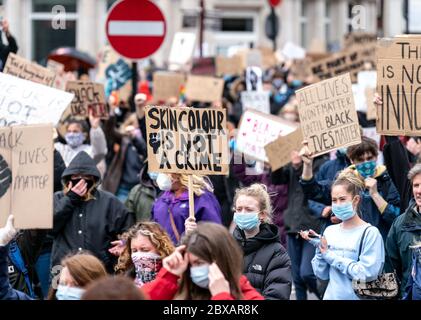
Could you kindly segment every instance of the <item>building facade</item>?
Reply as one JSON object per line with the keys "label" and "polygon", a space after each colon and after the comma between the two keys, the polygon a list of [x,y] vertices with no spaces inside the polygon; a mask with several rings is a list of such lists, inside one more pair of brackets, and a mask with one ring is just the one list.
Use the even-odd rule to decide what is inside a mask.
{"label": "building facade", "polygon": [[[49,51],[61,46],[72,46],[96,56],[101,48],[107,43],[105,32],[105,22],[108,10],[116,0],[2,0],[6,17],[9,19],[11,33],[17,38],[19,46],[19,55],[43,63]],[[290,41],[309,49],[314,49],[314,44],[332,51],[340,48],[344,34],[353,29],[353,22],[364,31],[377,33],[381,36],[391,36],[402,33],[404,29],[402,10],[404,0],[364,0],[360,1],[348,0],[284,0],[274,9],[279,19],[280,28],[275,47],[280,48],[285,42]],[[265,22],[271,10],[267,0],[204,0],[205,8],[204,54],[208,56],[219,54],[228,55],[230,47],[273,46],[272,41],[266,37]],[[181,31],[199,33],[200,0],[158,0],[153,1],[160,6],[167,20],[167,35],[161,48],[152,56],[159,66],[167,61],[174,33]]]}

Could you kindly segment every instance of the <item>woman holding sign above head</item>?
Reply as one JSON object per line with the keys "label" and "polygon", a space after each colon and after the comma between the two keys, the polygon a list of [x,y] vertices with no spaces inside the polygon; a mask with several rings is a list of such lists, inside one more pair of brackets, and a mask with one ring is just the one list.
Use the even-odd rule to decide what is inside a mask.
{"label": "woman holding sign above head", "polygon": [[73,159],[80,151],[84,151],[90,155],[95,161],[98,167],[101,168],[101,175],[103,178],[105,171],[105,156],[107,153],[107,144],[105,139],[105,135],[100,125],[100,119],[93,116],[91,112],[89,115],[89,122],[91,127],[89,131],[89,136],[90,144],[86,143],[87,137],[87,133],[85,132],[84,121],[73,119],[68,122],[66,129],[65,140],[66,144],[59,142],[55,142],[55,148],[61,155],[67,167]]}
{"label": "woman holding sign above head", "polygon": [[[349,171],[363,183],[364,188],[361,194],[361,218],[365,221],[377,227],[385,240],[388,232],[394,220],[400,213],[400,196],[384,165],[377,166],[377,162],[378,148],[376,143],[373,139],[363,136],[360,144],[351,146],[347,148],[347,154],[352,164],[345,170]],[[300,181],[304,191],[309,198],[327,204],[331,204],[330,185],[321,183],[316,181],[313,176],[313,162],[310,151],[307,146],[306,140],[302,151],[304,163],[303,173]]]}
{"label": "woman holding sign above head", "polygon": [[[152,219],[163,226],[170,236],[173,242],[177,244],[180,240],[181,235],[185,232],[185,222],[189,215],[189,204],[188,175],[171,173],[171,174],[159,173],[156,182],[159,188],[164,191],[154,204],[152,211]],[[208,179],[203,176],[197,175],[192,175],[194,199],[194,218],[196,222],[203,221],[209,221],[221,224],[221,208],[219,203],[213,193],[213,188]]]}

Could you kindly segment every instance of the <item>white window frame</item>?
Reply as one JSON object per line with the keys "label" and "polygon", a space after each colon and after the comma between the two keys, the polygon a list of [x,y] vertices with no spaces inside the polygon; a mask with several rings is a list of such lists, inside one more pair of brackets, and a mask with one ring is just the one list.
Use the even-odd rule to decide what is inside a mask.
{"label": "white window frame", "polygon": [[[307,16],[305,15],[304,10],[304,6],[307,5],[308,7],[308,0],[300,0],[300,9],[299,16],[300,36],[299,34],[300,39],[300,43],[303,48],[307,48],[308,44],[308,26],[309,20]],[[305,35],[305,39],[303,39],[303,32]]]}
{"label": "white window frame", "polygon": [[[33,0],[27,0],[27,10],[29,19],[24,19],[28,21],[26,28],[27,32],[27,37],[26,42],[28,46],[29,50],[28,55],[29,61],[34,59],[33,53],[34,45],[34,40],[32,36],[33,28],[33,21],[45,21],[52,20],[55,16],[55,14],[46,12],[33,12]],[[66,11],[66,21],[74,21],[78,22],[79,16],[79,11],[78,13],[79,5],[79,0],[76,0],[76,12],[68,13]],[[76,29],[75,38],[76,36],[75,43],[77,43],[77,31]]]}
{"label": "white window frame", "polygon": [[233,11],[227,11],[223,10],[221,18],[249,18],[253,19],[253,31],[249,32],[236,31],[216,31],[212,33],[213,37],[212,44],[210,48],[210,55],[215,55],[217,47],[226,46],[233,46],[237,45],[247,47],[249,43],[257,44],[259,39],[259,33],[261,27],[259,23],[260,16],[258,12],[249,10]]}
{"label": "white window frame", "polygon": [[[332,39],[332,9],[333,11],[331,0],[325,0],[325,15],[324,19],[325,35],[325,40],[327,45],[329,45],[331,43]],[[330,8],[330,10],[327,9]],[[329,2],[329,6],[328,4]]]}

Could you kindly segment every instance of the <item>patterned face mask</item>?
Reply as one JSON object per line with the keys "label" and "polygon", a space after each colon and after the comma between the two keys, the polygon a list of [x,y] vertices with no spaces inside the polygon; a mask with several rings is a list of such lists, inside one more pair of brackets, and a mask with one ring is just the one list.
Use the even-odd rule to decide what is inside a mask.
{"label": "patterned face mask", "polygon": [[135,267],[136,272],[136,276],[135,283],[138,286],[142,286],[146,283],[151,281],[155,279],[157,274],[162,267],[162,259],[158,254],[149,252],[136,252],[131,254],[132,261]]}
{"label": "patterned face mask", "polygon": [[358,164],[355,166],[360,175],[365,179],[369,177],[373,177],[376,169],[376,161],[372,160],[373,161],[368,161]]}

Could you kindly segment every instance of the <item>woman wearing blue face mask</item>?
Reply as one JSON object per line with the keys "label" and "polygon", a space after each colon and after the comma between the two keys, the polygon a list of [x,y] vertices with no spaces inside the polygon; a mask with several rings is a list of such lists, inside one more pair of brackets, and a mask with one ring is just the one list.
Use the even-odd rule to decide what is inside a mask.
{"label": "woman wearing blue face mask", "polygon": [[270,198],[265,185],[261,184],[252,184],[251,186],[237,190],[234,199],[235,208],[234,219],[236,227],[233,233],[234,237],[243,249],[244,259],[243,273],[246,275],[252,285],[263,295],[265,299],[276,300],[289,300],[291,292],[292,277],[291,270],[291,262],[287,252],[280,242],[279,230],[277,226],[271,223],[271,212],[272,210]]}
{"label": "woman wearing blue face mask", "polygon": [[66,257],[62,261],[59,275],[55,276],[52,281],[52,287],[50,290],[48,298],[50,300],[80,300],[87,286],[96,280],[107,276],[107,273],[101,261],[94,256],[88,253],[80,253]]}
{"label": "woman wearing blue face mask", "polygon": [[80,151],[84,151],[97,160],[97,165],[103,178],[105,171],[105,156],[107,153],[107,145],[105,135],[100,124],[100,118],[94,117],[91,113],[89,116],[89,122],[91,127],[89,131],[89,136],[90,144],[85,143],[88,135],[84,130],[85,125],[84,121],[80,121],[72,118],[67,124],[66,131],[64,138],[67,143],[56,142],[54,146],[56,150],[60,153],[67,167],[73,159]]}
{"label": "woman wearing blue face mask", "polygon": [[242,275],[242,257],[241,250],[238,245],[225,227],[214,223],[206,222],[198,224],[197,228],[187,235],[182,241],[183,245],[179,246],[171,255],[163,259],[163,266],[155,280],[145,284],[142,288],[151,300],[241,300],[262,300],[263,298],[251,285],[246,277]]}
{"label": "woman wearing blue face mask", "polygon": [[[361,182],[364,186],[361,195],[361,209],[362,219],[367,222],[378,228],[384,241],[395,218],[400,215],[400,196],[392,180],[387,171],[385,166],[377,164],[378,148],[376,143],[373,139],[363,136],[360,144],[347,147],[347,154],[352,164],[348,168]],[[305,146],[304,151],[304,166],[301,181],[304,192],[310,199],[321,202],[327,205],[331,204],[330,189],[330,185],[325,183],[319,183],[313,178],[311,154]]]}
{"label": "woman wearing blue face mask", "polygon": [[352,281],[370,281],[375,280],[383,269],[385,254],[383,241],[378,229],[360,218],[358,213],[361,200],[361,194],[365,184],[349,170],[343,170],[334,183],[331,192],[333,212],[343,223],[329,226],[325,229],[323,237],[311,230],[300,233],[302,237],[317,246],[316,254],[312,261],[313,270],[316,276],[323,280],[328,280],[328,285],[323,298],[325,300],[359,300],[352,287]]}

